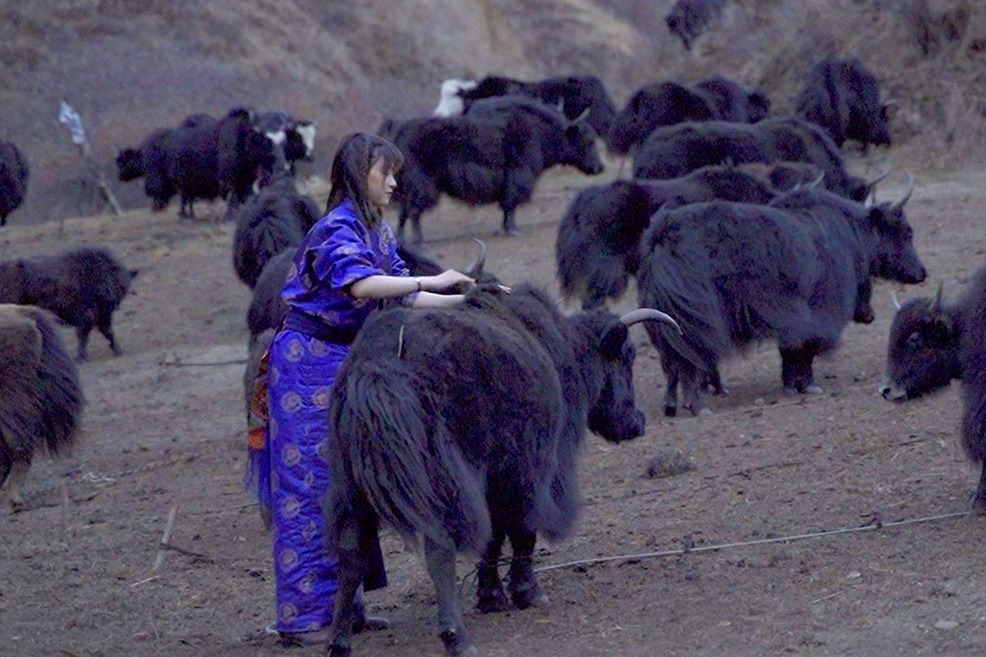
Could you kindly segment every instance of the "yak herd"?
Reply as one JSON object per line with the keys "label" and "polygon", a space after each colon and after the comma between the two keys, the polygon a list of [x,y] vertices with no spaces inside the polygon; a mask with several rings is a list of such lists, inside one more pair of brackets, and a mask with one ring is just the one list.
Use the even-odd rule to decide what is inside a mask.
{"label": "yak herd", "polygon": [[[896,201],[875,202],[877,183],[850,174],[840,148],[849,140],[866,147],[891,143],[887,102],[881,102],[877,79],[859,60],[826,58],[811,68],[789,116],[773,115],[767,94],[718,76],[687,85],[665,80],[643,86],[619,112],[598,77],[571,76],[528,82],[503,77],[445,81],[433,116],[385,121],[378,129],[406,155],[395,196],[402,254],[415,275],[441,269],[410,246],[425,241],[420,218],[446,195],[474,205],[498,204],[504,233],[518,235],[514,212],[530,199],[540,175],[553,166],[568,165],[590,176],[604,171],[599,143],[613,155],[631,157],[633,177],[581,188],[560,216],[554,256],[562,297],[581,302],[582,310],[565,317],[545,292],[521,284],[508,291],[482,270],[482,255],[469,270],[479,281],[458,308],[423,310],[384,305],[366,324],[340,371],[330,410],[332,482],[326,505],[329,545],[341,562],[329,655],[350,655],[354,595],[366,567],[365,556],[381,521],[408,538],[420,537],[437,593],[439,634],[449,655],[477,654],[463,623],[454,577],[457,551],[481,554],[477,605],[483,612],[528,607],[542,599],[531,562],[537,536],[560,539],[572,528],[579,503],[575,464],[584,435],[590,431],[616,443],[644,433],[644,414],[636,407],[632,373],[635,352],[626,327],[641,321],[659,355],[667,383],[664,413],[711,414],[705,394],[723,392],[719,365],[753,342],[775,340],[781,355],[781,385],[796,393],[818,393],[812,361],[835,347],[849,322],[870,323],[873,278],[916,284],[927,278],[904,210],[914,184]],[[254,294],[247,314],[250,356],[243,383],[249,395],[258,361],[287,310],[279,295],[294,249],[322,212],[313,199],[295,191],[293,162],[311,156],[315,125],[280,112],[259,113],[237,106],[220,119],[197,113],[118,154],[119,179],[140,179],[155,210],[180,197],[179,217],[192,217],[195,200],[224,198],[235,225],[232,268]],[[20,505],[19,487],[35,449],[56,453],[72,440],[83,402],[74,365],[52,329],[44,308],[79,333],[77,360],[85,359],[88,333],[95,326],[120,353],[109,322],[136,272],[125,269],[106,249],[86,248],[0,264],[0,358],[21,349],[17,367],[0,366],[0,483]],[[898,402],[963,380],[965,400],[962,440],[970,459],[986,465],[986,267],[960,299],[913,299],[897,311],[889,339],[884,397]],[[0,142],[0,222],[20,203],[28,173],[22,153]],[[687,47],[722,3],[681,1],[666,21]],[[604,307],[624,294],[635,278],[640,309],[618,318]],[[506,540],[513,548],[505,588],[497,566]],[[986,513],[986,466],[975,497],[975,509]]]}

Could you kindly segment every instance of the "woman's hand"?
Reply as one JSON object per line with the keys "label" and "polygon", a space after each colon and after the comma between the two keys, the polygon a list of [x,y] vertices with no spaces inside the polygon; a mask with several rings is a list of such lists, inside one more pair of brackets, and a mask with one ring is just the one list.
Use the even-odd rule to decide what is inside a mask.
{"label": "woman's hand", "polygon": [[470,287],[475,284],[474,279],[462,273],[452,269],[448,269],[440,274],[432,276],[420,277],[421,287],[422,290],[432,292],[441,292],[455,288],[459,290]]}

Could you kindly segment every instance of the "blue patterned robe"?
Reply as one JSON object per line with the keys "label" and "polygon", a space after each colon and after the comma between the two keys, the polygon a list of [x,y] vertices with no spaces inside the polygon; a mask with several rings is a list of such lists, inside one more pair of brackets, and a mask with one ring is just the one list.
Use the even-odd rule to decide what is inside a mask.
{"label": "blue patterned robe", "polygon": [[[325,552],[321,503],[329,484],[330,471],[326,453],[328,418],[332,386],[338,369],[350,346],[328,342],[285,328],[277,334],[270,349],[267,378],[268,400],[267,452],[269,457],[278,632],[316,631],[330,626],[337,576],[336,561]],[[390,228],[382,222],[377,228],[368,228],[358,220],[352,203],[346,200],[315,224],[296,252],[281,295],[291,308],[315,316],[334,328],[358,329],[376,306],[376,300],[355,298],[348,293],[348,285],[372,275],[408,275],[408,270],[397,254],[397,243]]]}

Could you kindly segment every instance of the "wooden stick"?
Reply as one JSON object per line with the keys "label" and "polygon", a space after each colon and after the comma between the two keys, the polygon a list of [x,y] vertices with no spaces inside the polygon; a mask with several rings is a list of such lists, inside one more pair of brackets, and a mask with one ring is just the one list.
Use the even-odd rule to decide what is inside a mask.
{"label": "wooden stick", "polygon": [[[169,513],[168,518],[160,544],[168,544],[175,524],[177,513],[179,508],[179,504],[175,504],[171,509]],[[162,565],[166,551],[162,546],[158,551],[152,571],[156,573]]]}

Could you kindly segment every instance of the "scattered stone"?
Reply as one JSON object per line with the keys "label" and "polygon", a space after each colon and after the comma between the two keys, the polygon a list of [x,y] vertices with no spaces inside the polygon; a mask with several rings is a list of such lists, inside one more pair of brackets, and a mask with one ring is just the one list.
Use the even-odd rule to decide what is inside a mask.
{"label": "scattered stone", "polygon": [[935,623],[935,628],[943,630],[951,630],[956,628],[960,624],[957,622],[945,620],[941,620]]}
{"label": "scattered stone", "polygon": [[690,457],[679,449],[666,448],[660,451],[648,461],[648,464],[644,474],[645,478],[666,478],[682,474],[694,468],[692,463]]}

